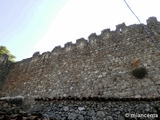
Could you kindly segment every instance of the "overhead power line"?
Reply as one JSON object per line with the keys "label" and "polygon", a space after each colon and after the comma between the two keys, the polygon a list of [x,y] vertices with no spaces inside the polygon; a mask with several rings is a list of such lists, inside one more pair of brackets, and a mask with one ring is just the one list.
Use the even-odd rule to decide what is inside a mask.
{"label": "overhead power line", "polygon": [[160,51],[160,49],[157,45],[154,40],[150,35],[146,29],[144,27],[139,19],[132,10],[125,0],[124,1],[128,7],[134,15],[138,20],[140,24],[145,32],[150,38],[153,43],[158,50]]}

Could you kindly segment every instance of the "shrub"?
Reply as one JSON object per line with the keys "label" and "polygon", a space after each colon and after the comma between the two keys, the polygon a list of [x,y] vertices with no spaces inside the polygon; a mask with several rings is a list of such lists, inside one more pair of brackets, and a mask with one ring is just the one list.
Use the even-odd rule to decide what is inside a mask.
{"label": "shrub", "polygon": [[148,72],[147,72],[146,68],[142,67],[141,68],[137,68],[132,71],[132,74],[135,78],[140,79],[144,78],[146,74],[147,76]]}

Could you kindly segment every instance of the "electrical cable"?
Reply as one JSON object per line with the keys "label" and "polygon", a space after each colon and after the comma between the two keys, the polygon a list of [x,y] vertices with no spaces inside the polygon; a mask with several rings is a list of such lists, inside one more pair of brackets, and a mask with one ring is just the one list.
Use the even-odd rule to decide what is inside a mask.
{"label": "electrical cable", "polygon": [[141,26],[146,33],[151,39],[151,40],[157,49],[160,51],[160,49],[156,44],[154,40],[150,35],[146,29],[144,27],[139,19],[132,10],[129,6],[125,0],[124,1],[128,7],[134,15],[138,20],[139,21]]}

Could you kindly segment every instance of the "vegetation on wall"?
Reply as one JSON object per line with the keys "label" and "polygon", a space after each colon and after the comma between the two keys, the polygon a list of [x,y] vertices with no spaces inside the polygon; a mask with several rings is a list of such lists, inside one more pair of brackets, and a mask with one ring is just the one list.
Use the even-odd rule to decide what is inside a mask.
{"label": "vegetation on wall", "polygon": [[14,60],[16,57],[10,53],[10,51],[4,46],[0,46],[0,55],[5,54],[7,54],[9,56],[8,59],[9,61],[14,62],[16,61]]}
{"label": "vegetation on wall", "polygon": [[148,73],[146,69],[147,68],[141,67],[139,68],[137,68],[132,71],[132,74],[135,78],[140,79],[144,78]]}

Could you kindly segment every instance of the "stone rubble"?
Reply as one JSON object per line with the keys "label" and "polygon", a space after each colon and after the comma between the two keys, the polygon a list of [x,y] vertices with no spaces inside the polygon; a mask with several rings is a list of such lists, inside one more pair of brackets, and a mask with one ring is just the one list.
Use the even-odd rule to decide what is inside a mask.
{"label": "stone rubble", "polygon": [[55,100],[53,101],[38,101],[32,106],[29,109],[24,107],[25,106],[20,106],[4,102],[5,101],[0,101],[0,119],[2,120],[6,120],[8,117],[8,120],[14,119],[21,120],[50,120],[131,120],[131,117],[125,117],[126,112],[127,113],[136,114],[154,114],[158,115],[154,118],[142,118],[146,120],[160,119],[160,101],[130,101],[126,102],[118,101],[98,101],[100,102],[94,101],[88,101],[84,100],[84,101],[64,100]]}

